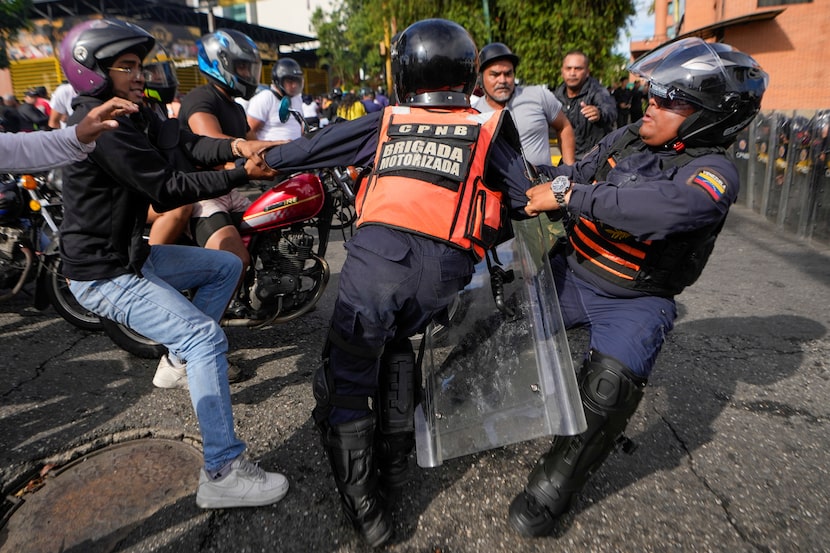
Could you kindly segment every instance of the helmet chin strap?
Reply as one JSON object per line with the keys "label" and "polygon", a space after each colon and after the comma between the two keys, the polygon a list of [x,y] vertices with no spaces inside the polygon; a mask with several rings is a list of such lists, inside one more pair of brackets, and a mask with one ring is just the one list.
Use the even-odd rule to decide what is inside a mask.
{"label": "helmet chin strap", "polygon": [[683,139],[680,138],[676,138],[663,145],[662,149],[666,151],[673,151],[677,153],[682,153],[686,149],[686,145]]}

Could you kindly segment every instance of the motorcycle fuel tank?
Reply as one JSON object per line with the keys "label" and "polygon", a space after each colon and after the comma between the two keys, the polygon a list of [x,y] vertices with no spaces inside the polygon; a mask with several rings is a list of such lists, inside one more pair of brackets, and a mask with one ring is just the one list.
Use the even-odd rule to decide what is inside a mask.
{"label": "motorcycle fuel tank", "polygon": [[324,190],[321,181],[314,173],[301,173],[293,175],[265,192],[250,205],[246,211],[239,229],[242,235],[277,228],[304,221],[317,215],[324,204]]}

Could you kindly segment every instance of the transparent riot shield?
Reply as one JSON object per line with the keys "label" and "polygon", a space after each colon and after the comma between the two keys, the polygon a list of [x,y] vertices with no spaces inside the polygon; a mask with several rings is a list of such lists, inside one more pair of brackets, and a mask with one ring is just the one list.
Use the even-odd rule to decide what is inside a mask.
{"label": "transparent riot shield", "polygon": [[809,195],[810,191],[809,176],[811,167],[810,152],[812,125],[811,119],[797,114],[791,121],[787,163],[784,184],[782,207],[779,216],[779,222],[787,230],[802,237],[806,235],[809,212]]}
{"label": "transparent riot shield", "polygon": [[826,245],[830,245],[830,111],[819,111],[814,118],[811,139],[810,156],[812,163],[810,174],[811,200],[810,199],[811,213],[807,232],[810,240]]}
{"label": "transparent riot shield", "polygon": [[547,256],[552,237],[546,216],[514,224],[515,237],[498,247],[497,256],[502,265],[504,285],[503,301],[495,301],[491,286],[491,276],[485,263],[478,264],[472,282],[460,293],[449,323],[441,327],[431,326],[425,334],[422,365],[424,396],[416,411],[416,439],[418,464],[423,467],[439,466],[445,460],[547,435],[573,435],[585,430],[586,424],[553,279]]}
{"label": "transparent riot shield", "polygon": [[787,163],[789,148],[789,139],[791,119],[782,113],[776,113],[774,117],[770,145],[770,150],[772,159],[769,167],[772,171],[767,184],[763,213],[770,222],[780,223],[780,215],[784,198],[784,186],[787,170]]}
{"label": "transparent riot shield", "polygon": [[771,131],[773,114],[759,113],[752,125],[751,133],[754,140],[753,150],[755,154],[748,166],[748,179],[747,196],[748,207],[758,213],[763,213],[763,207],[768,188],[767,184],[771,178],[770,152],[770,140],[773,135]]}
{"label": "transparent riot shield", "polygon": [[739,132],[734,143],[731,148],[735,161],[736,168],[737,167],[742,188],[737,201],[742,205],[747,206],[751,204],[749,199],[750,195],[747,189],[750,153],[749,150],[749,127],[748,127]]}

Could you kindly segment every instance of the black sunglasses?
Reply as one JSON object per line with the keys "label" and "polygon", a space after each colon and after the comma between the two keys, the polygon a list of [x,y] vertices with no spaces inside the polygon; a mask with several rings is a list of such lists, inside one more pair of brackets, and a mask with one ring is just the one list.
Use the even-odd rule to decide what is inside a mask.
{"label": "black sunglasses", "polygon": [[648,96],[649,100],[654,100],[658,108],[675,112],[694,111],[698,109],[696,105],[683,99],[678,98],[670,99],[659,96],[649,91]]}

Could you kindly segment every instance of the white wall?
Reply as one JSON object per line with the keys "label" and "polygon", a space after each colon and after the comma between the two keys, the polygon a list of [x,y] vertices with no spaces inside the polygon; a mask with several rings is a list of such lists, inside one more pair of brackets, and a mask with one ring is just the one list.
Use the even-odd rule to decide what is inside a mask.
{"label": "white wall", "polygon": [[316,8],[320,7],[325,11],[330,11],[332,0],[258,0],[257,5],[258,24],[262,26],[302,35],[315,36],[310,24],[311,17]]}

